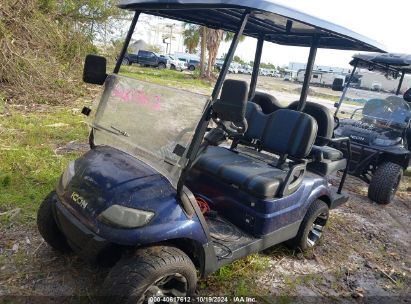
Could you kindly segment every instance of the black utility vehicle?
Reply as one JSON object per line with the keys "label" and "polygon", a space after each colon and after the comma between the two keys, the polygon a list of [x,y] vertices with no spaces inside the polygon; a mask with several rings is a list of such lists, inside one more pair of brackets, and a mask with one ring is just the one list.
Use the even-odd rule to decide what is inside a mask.
{"label": "black utility vehicle", "polygon": [[[410,127],[411,115],[411,99],[408,91],[402,97],[400,94],[404,76],[411,73],[411,55],[387,53],[385,54],[373,53],[354,55],[350,64],[354,67],[351,79],[357,68],[365,69],[382,74],[389,78],[400,79],[395,95],[382,92],[366,91],[349,87],[352,79],[349,80],[340,100],[336,105],[335,117],[339,123],[334,133],[336,137],[347,136],[351,139],[352,158],[349,168],[349,173],[360,178],[369,184],[368,197],[379,204],[387,204],[391,202],[398,188],[405,169],[409,166],[411,143],[411,131]],[[344,102],[346,107],[352,107],[353,111],[338,111]],[[361,101],[365,106],[359,108],[354,105]],[[345,147],[339,147],[345,152]]]}
{"label": "black utility vehicle", "polygon": [[142,66],[145,66],[156,67],[160,69],[165,69],[168,65],[168,60],[165,58],[151,51],[139,50],[138,54],[133,54],[129,53],[125,54],[124,59],[123,57],[122,63],[125,65],[138,64]]}

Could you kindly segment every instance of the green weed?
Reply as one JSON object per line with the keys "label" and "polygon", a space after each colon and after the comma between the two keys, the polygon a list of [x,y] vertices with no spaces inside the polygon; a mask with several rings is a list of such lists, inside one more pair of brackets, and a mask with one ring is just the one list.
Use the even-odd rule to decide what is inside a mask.
{"label": "green weed", "polygon": [[74,140],[87,141],[88,128],[80,114],[73,114],[70,110],[48,107],[48,112],[25,112],[14,109],[10,111],[11,115],[3,117],[2,123],[3,132],[0,132],[0,161],[1,165],[0,170],[0,209],[8,209],[22,208],[23,219],[32,219],[41,201],[55,186],[58,178],[70,160],[78,157],[80,153],[71,153],[60,155],[55,153],[56,149]]}

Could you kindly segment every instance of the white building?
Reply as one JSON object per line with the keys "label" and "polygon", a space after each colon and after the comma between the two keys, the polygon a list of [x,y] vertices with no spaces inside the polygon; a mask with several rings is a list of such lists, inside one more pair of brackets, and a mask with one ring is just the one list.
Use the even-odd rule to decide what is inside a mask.
{"label": "white building", "polygon": [[[314,65],[314,66],[313,70],[320,71],[336,73],[341,74],[347,74],[351,71],[348,69],[344,68],[327,66],[319,65]],[[306,68],[306,63],[290,62],[289,61],[288,70],[296,71],[303,70],[307,69]]]}
{"label": "white building", "polygon": [[[384,91],[395,93],[397,89],[399,83],[400,77],[396,79],[388,79],[383,75],[379,73],[375,73],[365,70],[361,70],[359,74],[363,77],[360,78],[360,87],[366,89],[372,89],[373,84],[377,83],[381,84],[381,89]],[[411,76],[406,75],[403,82],[402,87],[402,94],[407,89],[411,87]]]}

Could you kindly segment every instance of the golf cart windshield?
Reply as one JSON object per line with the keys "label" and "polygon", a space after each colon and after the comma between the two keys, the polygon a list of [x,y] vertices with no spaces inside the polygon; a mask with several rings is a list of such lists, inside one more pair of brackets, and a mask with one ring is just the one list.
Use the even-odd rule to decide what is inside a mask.
{"label": "golf cart windshield", "polygon": [[99,103],[95,117],[92,123],[94,145],[107,145],[123,151],[137,158],[152,167],[166,177],[174,187],[177,184],[180,174],[186,163],[185,157],[193,136],[194,131],[201,117],[207,101],[207,96],[161,86],[118,75],[109,75],[106,81],[103,94]]}
{"label": "golf cart windshield", "polygon": [[401,132],[406,128],[411,116],[411,109],[408,103],[400,96],[396,96],[389,93],[362,90],[358,89],[350,88],[347,92],[346,96],[343,102],[342,110],[339,115],[342,125],[349,123],[354,123],[361,124],[362,127],[366,126],[371,129],[376,127],[394,131]]}

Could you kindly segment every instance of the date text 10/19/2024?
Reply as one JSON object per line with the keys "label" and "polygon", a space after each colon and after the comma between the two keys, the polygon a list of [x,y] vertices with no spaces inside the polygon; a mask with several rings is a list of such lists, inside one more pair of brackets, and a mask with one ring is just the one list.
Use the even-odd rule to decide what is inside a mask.
{"label": "date text 10/19/2024", "polygon": [[158,303],[162,302],[171,303],[233,303],[231,302],[238,303],[255,303],[257,302],[256,298],[252,297],[247,297],[239,296],[229,297],[221,296],[223,297],[207,296],[183,297],[156,296],[149,298],[149,303]]}

